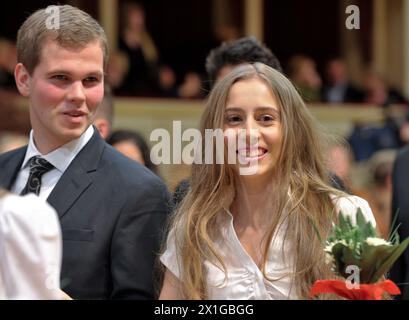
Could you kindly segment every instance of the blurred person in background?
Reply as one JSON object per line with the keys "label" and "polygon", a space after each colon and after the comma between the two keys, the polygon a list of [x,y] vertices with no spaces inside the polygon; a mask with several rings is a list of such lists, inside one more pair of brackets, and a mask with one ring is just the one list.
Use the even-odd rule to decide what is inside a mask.
{"label": "blurred person in background", "polygon": [[18,91],[8,90],[4,90],[0,89],[0,128],[1,132],[13,132],[25,135],[29,134],[31,127],[29,116],[29,112],[27,108],[27,103],[25,99],[21,97]]}
{"label": "blurred person in background", "polygon": [[399,134],[400,146],[402,147],[409,144],[409,111],[408,114],[407,112],[403,118],[402,116],[402,120],[399,126]]}
{"label": "blurred person in background", "polygon": [[14,43],[4,38],[0,38],[0,89],[16,91],[16,87],[14,79],[14,70],[16,63],[17,65],[17,60],[16,47]]}
{"label": "blurred person in background", "polygon": [[388,239],[392,214],[391,213],[392,189],[392,182],[393,164],[396,158],[397,150],[382,150],[373,155],[369,161],[371,177],[372,177],[373,185],[370,192],[373,198],[368,200],[373,211],[378,224],[378,229],[381,235],[386,239]]}
{"label": "blurred person in background", "polygon": [[363,123],[359,122],[355,123],[351,133],[347,138],[353,152],[355,161],[359,163],[366,161],[374,154],[378,151],[386,149],[395,149],[399,147],[399,130],[396,126],[396,122],[386,116],[385,122],[380,125],[371,123]]}
{"label": "blurred person in background", "polygon": [[377,222],[377,228],[380,234],[384,239],[388,240],[390,231],[391,217],[392,185],[392,178],[393,164],[396,157],[397,150],[389,149],[387,150],[382,150],[375,153],[373,155],[365,164],[368,174],[368,181],[364,187],[354,189],[354,193],[368,201]]}
{"label": "blurred person in background", "polygon": [[95,114],[93,124],[97,129],[104,140],[106,140],[110,133],[112,128],[114,115],[114,98],[112,94],[111,89],[108,84],[104,84],[104,97]]}
{"label": "blurred person in background", "polygon": [[348,144],[346,143],[338,143],[334,144],[329,148],[328,155],[328,168],[331,172],[335,174],[335,176],[339,178],[339,183],[341,183],[346,190],[351,191],[351,171],[353,164],[353,156]]}
{"label": "blurred person in background", "polygon": [[344,60],[340,58],[335,58],[328,61],[326,67],[326,81],[323,87],[322,92],[322,96],[323,102],[332,103],[361,103],[363,100],[363,92],[354,86],[350,81],[348,77],[347,67]]}
{"label": "blurred person in background", "polygon": [[363,83],[365,93],[364,102],[368,104],[386,107],[393,104],[408,104],[407,99],[400,93],[396,90],[390,87],[389,86],[380,75],[375,72],[371,71],[367,71],[365,75]]}
{"label": "blurred person in background", "polygon": [[[169,65],[163,64],[160,66],[159,79],[159,88],[158,95],[161,97],[171,98],[175,98],[180,97],[180,93],[178,92],[177,79],[176,75],[174,71]],[[201,88],[201,83],[199,83],[198,87]]]}
{"label": "blurred person in background", "polygon": [[178,88],[177,93],[178,93],[178,97],[186,99],[200,99],[205,97],[205,92],[202,86],[202,80],[200,76],[197,72],[191,71],[190,71],[185,74],[184,79],[182,83]]}
{"label": "blurred person in background", "polygon": [[0,133],[0,154],[3,153],[19,148],[27,144],[29,140],[27,136],[21,134],[5,132],[4,133]]}
{"label": "blurred person in background", "polygon": [[241,32],[240,32],[239,28],[234,25],[230,24],[221,24],[216,27],[216,28],[214,32],[216,39],[218,43],[222,43],[226,42],[227,43],[235,41],[239,39],[240,37]]}
{"label": "blurred person in background", "polygon": [[316,64],[313,59],[305,55],[294,55],[289,59],[287,69],[287,74],[290,79],[294,84],[299,91],[301,95],[306,102],[316,102],[321,101],[321,90],[322,82],[321,78],[316,69]]}
{"label": "blurred person in background", "polygon": [[248,63],[261,62],[281,72],[283,71],[280,63],[276,56],[263,44],[254,37],[250,36],[251,37],[245,37],[229,42],[225,42],[210,51],[206,59],[205,67],[206,69],[207,75],[212,86],[219,80],[222,78],[236,66],[243,63]]}
{"label": "blurred person in background", "polygon": [[119,49],[127,54],[129,62],[129,70],[123,82],[121,89],[121,94],[130,95],[142,95],[151,96],[157,95],[160,90],[160,72],[164,72],[159,67],[159,54],[156,46],[151,36],[147,30],[145,20],[145,11],[141,3],[134,2],[125,2],[122,8],[122,27],[120,33]]}
{"label": "blurred person in background", "polygon": [[106,81],[112,89],[114,95],[121,95],[126,94],[125,79],[129,71],[129,59],[126,53],[118,50],[110,54],[109,61],[108,61],[106,77]]}
{"label": "blurred person in background", "polygon": [[157,166],[151,161],[150,154],[150,149],[146,141],[141,134],[137,132],[129,130],[119,130],[115,131],[108,137],[107,142],[108,143],[120,152],[131,159],[140,163],[145,166],[153,172],[157,174]]}

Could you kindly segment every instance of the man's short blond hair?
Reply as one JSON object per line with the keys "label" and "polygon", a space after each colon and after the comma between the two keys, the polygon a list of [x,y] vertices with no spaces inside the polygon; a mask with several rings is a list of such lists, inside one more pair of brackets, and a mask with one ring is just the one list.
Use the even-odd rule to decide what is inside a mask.
{"label": "man's short blond hair", "polygon": [[[53,7],[48,13],[46,8],[38,10],[28,17],[19,29],[17,37],[17,56],[18,62],[23,64],[31,75],[40,61],[41,51],[46,41],[56,41],[60,46],[70,49],[80,49],[95,41],[99,41],[103,52],[104,66],[104,71],[108,60],[108,47],[106,35],[103,29],[97,21],[88,14],[77,8],[67,5],[61,5]],[[59,13],[58,29],[50,28],[49,22],[52,12],[56,12],[57,9]]]}

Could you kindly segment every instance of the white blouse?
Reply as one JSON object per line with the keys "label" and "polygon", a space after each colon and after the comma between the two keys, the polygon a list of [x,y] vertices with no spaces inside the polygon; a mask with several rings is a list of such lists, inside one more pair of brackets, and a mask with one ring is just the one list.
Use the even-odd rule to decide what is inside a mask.
{"label": "white blouse", "polygon": [[60,277],[62,246],[60,227],[58,217],[54,209],[44,201],[32,194],[21,197],[9,193],[0,199],[0,299],[60,299]]}
{"label": "white blouse", "polygon": [[[283,248],[282,244],[285,229],[282,224],[272,241],[266,263],[266,274],[272,281],[267,280],[253,260],[243,248],[237,236],[233,226],[233,217],[230,212],[219,215],[218,225],[221,229],[220,236],[215,242],[216,247],[226,265],[227,271],[227,280],[223,270],[209,261],[204,261],[208,290],[208,298],[212,300],[238,299],[251,300],[298,299],[296,291],[292,284],[293,261],[290,246],[286,243]],[[353,196],[338,198],[333,198],[337,213],[341,210],[344,214],[351,215],[354,223],[356,210],[360,207],[367,221],[370,221],[375,227],[376,223],[368,203],[364,199]],[[174,242],[174,232],[170,231],[166,250],[159,260],[179,279],[181,266]]]}

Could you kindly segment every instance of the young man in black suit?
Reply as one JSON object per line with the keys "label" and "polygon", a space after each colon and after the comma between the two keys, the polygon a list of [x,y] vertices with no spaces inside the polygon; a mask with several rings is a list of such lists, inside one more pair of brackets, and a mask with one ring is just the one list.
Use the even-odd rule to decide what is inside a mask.
{"label": "young man in black suit", "polygon": [[100,25],[86,13],[74,7],[66,5],[39,10],[30,16],[20,28],[17,39],[18,61],[15,71],[15,78],[19,92],[29,100],[29,110],[32,129],[28,146],[0,156],[0,185],[20,194],[35,193],[49,202],[58,211],[63,237],[63,253],[61,277],[61,288],[74,299],[150,299],[154,297],[153,286],[153,266],[159,248],[161,233],[168,207],[168,194],[165,186],[158,177],[142,166],[123,156],[105,143],[95,128],[91,125],[97,109],[103,98],[104,86],[104,72],[108,56],[106,36]]}

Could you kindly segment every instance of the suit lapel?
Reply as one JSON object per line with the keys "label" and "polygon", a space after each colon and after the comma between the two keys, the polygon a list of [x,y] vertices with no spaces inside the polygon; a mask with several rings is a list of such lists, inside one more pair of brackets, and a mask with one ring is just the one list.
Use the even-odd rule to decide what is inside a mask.
{"label": "suit lapel", "polygon": [[[26,154],[27,146],[24,147],[14,151],[11,151],[16,154],[9,158],[7,162],[3,164],[1,169],[0,176],[0,186],[6,189],[10,190],[15,180],[23,162],[25,154]],[[6,154],[3,156],[7,156]]]}
{"label": "suit lapel", "polygon": [[92,182],[92,179],[90,179],[85,170],[78,166],[75,166],[71,169],[67,169],[54,188],[47,200],[57,211],[60,218],[64,215],[75,202],[78,198],[86,189]]}
{"label": "suit lapel", "polygon": [[60,218],[63,217],[93,182],[93,178],[95,173],[98,169],[99,162],[103,151],[105,147],[105,143],[99,135],[96,128],[94,128],[95,132],[90,140],[74,159],[59,180],[47,200],[57,211]]}

